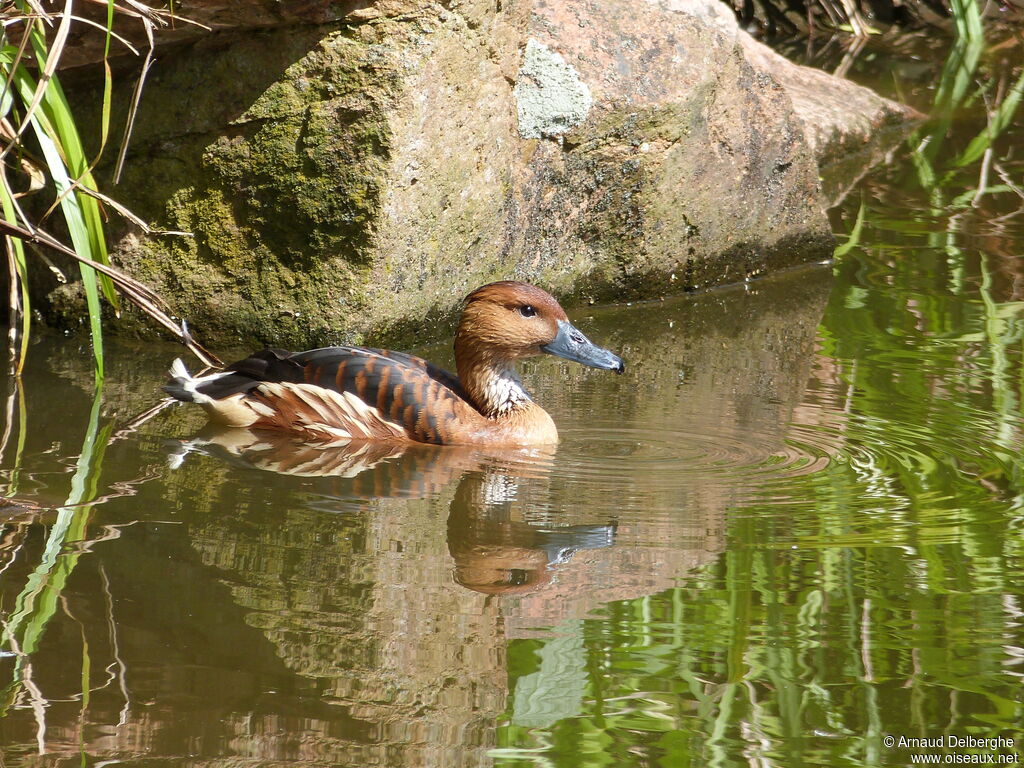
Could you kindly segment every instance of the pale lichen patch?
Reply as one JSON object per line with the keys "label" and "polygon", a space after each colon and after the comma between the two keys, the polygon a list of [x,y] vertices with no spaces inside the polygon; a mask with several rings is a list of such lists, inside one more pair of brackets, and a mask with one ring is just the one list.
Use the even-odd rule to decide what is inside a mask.
{"label": "pale lichen patch", "polygon": [[593,101],[590,90],[580,77],[578,73],[562,56],[531,37],[527,43],[522,64],[513,93],[517,104],[519,134],[524,138],[532,139],[562,135],[584,121],[592,107]]}

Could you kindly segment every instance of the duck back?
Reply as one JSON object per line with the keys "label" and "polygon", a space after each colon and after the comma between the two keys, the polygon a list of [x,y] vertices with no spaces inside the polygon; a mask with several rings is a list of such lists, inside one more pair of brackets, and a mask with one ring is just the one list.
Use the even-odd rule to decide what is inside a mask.
{"label": "duck back", "polygon": [[178,399],[201,404],[213,420],[229,426],[281,430],[304,434],[308,439],[326,442],[366,439],[410,440],[437,444],[461,442],[460,435],[479,429],[486,420],[470,402],[456,376],[416,356],[386,350],[341,346],[293,353],[278,349],[265,349],[235,363],[221,373],[194,378],[177,370],[165,390]]}

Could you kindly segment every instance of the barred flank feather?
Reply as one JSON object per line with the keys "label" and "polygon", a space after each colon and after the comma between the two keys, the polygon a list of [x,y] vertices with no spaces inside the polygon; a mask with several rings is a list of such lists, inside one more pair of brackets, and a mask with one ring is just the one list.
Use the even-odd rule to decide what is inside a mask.
{"label": "barred flank feather", "polygon": [[228,425],[299,432],[316,441],[337,442],[347,440],[411,440],[439,444],[452,441],[456,421],[464,425],[484,419],[468,401],[456,377],[422,359],[402,353],[356,347],[330,347],[298,353],[266,349],[230,366],[226,371],[199,377],[192,376],[179,359],[171,366],[171,380],[163,389],[178,400],[202,405],[214,421]]}

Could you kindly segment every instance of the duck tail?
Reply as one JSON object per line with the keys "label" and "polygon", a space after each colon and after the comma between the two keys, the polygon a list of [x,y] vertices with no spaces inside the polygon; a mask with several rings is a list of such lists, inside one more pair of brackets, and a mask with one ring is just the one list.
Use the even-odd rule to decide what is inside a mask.
{"label": "duck tail", "polygon": [[223,374],[215,374],[210,377],[196,377],[192,376],[181,359],[177,358],[173,362],[169,371],[171,378],[162,389],[172,397],[183,402],[203,404],[209,404],[214,399],[199,390],[199,386],[213,378],[219,377]]}

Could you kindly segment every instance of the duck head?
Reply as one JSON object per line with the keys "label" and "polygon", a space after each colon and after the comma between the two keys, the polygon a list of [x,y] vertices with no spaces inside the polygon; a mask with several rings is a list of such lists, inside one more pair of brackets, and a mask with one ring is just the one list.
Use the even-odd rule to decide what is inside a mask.
{"label": "duck head", "polygon": [[546,353],[596,368],[614,371],[621,374],[624,370],[624,361],[608,350],[595,345],[580,331],[570,323],[565,312],[551,295],[536,286],[516,281],[503,281],[481,286],[466,297],[456,336],[456,358],[472,357],[478,362],[503,367],[520,358]]}
{"label": "duck head", "polygon": [[551,417],[534,402],[523,388],[514,370],[517,359],[542,354],[552,354],[590,366],[623,373],[624,362],[611,352],[595,345],[570,324],[564,311],[550,294],[532,285],[509,280],[481,286],[466,297],[455,340],[455,357],[460,382],[474,406],[485,416],[492,419],[503,419],[511,432],[508,436],[509,442],[557,442],[557,429]]}

